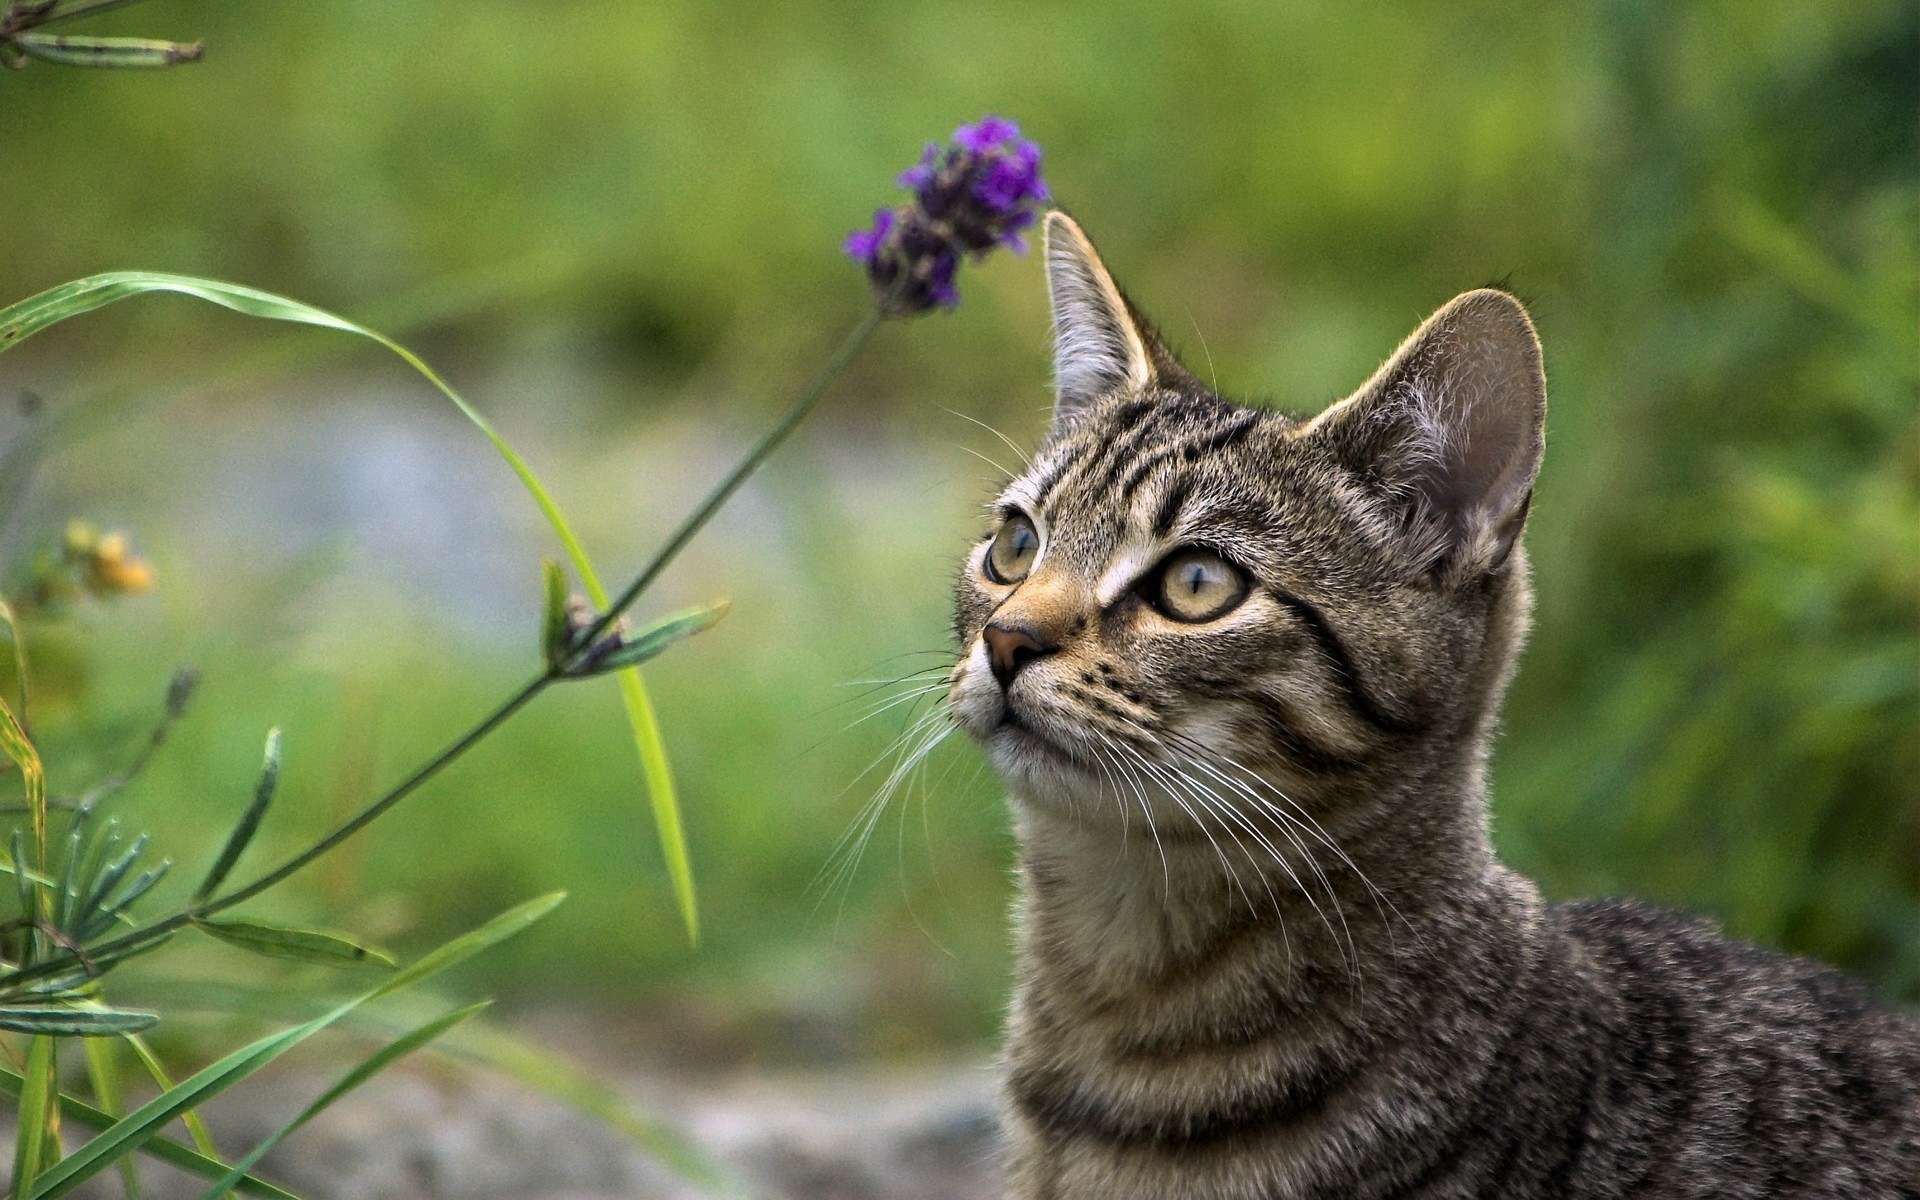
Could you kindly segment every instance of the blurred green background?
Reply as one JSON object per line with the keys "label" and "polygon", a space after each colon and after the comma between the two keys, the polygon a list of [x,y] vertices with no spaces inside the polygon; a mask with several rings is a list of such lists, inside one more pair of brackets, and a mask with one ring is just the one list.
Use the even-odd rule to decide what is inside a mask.
{"label": "blurred green background", "polygon": [[[1355,386],[1424,314],[1461,289],[1502,280],[1530,303],[1547,346],[1551,445],[1530,532],[1540,609],[1495,766],[1496,831],[1504,853],[1556,897],[1628,892],[1710,913],[1742,936],[1845,963],[1901,999],[1920,999],[1920,434],[1916,421],[1920,24],[1910,3],[1197,4],[518,3],[205,5],[155,0],[84,29],[207,39],[203,64],[149,75],[32,68],[6,76],[0,232],[6,300],[94,271],[133,267],[227,277],[339,310],[408,340],[480,405],[543,471],[611,578],[633,569],[864,310],[866,290],[836,249],[925,141],[989,110],[1015,116],[1046,149],[1048,176],[1135,296],[1222,391],[1311,411]],[[862,681],[900,674],[947,644],[948,577],[1007,449],[960,413],[1032,443],[1048,403],[1044,294],[1035,262],[1006,256],[965,275],[958,312],[886,330],[818,416],[679,562],[649,608],[730,595],[733,617],[649,668],[685,802],[706,938],[696,952],[679,931],[612,685],[567,687],[261,910],[357,929],[409,949],[539,890],[572,890],[556,918],[473,967],[475,987],[669,1030],[694,1054],[754,1059],[914,1053],[988,1038],[1006,991],[1010,846],[995,786],[968,748],[950,745],[880,827],[845,888],[815,882],[876,779],[858,777],[899,727],[892,713],[856,726]],[[132,754],[177,663],[206,673],[200,704],[122,807],[178,860],[205,861],[246,799],[266,726],[285,726],[289,766],[266,849],[288,850],[439,745],[532,668],[544,527],[490,448],[414,376],[364,343],[152,298],[79,320],[0,358],[0,443],[50,422],[64,431],[6,522],[6,576],[77,515],[129,532],[160,573],[155,593],[33,624],[38,724],[56,791],[73,791]],[[207,950],[205,971],[256,969]]]}

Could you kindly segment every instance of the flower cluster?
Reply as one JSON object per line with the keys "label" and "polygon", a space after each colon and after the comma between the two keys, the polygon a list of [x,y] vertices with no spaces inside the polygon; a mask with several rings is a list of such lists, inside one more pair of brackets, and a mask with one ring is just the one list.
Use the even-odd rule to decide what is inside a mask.
{"label": "flower cluster", "polygon": [[1016,123],[993,115],[955,130],[951,146],[928,145],[919,160],[899,176],[899,183],[913,192],[912,200],[895,208],[877,210],[871,227],[848,234],[844,248],[847,255],[865,267],[883,311],[896,317],[957,305],[956,274],[962,254],[982,257],[1000,245],[1024,253],[1024,232],[1036,219],[1036,207],[1050,196],[1040,173],[1040,148],[1021,137]]}
{"label": "flower cluster", "polygon": [[76,519],[68,524],[57,553],[43,552],[36,556],[27,593],[28,607],[57,608],[83,595],[100,599],[139,594],[151,590],[155,581],[155,572],[149,562],[133,553],[127,535],[119,532],[103,533],[89,523]]}

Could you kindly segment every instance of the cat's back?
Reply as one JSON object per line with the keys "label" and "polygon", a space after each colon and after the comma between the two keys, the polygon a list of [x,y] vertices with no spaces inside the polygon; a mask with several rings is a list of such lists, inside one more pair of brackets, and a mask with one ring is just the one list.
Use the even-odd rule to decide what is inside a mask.
{"label": "cat's back", "polygon": [[1624,1187],[1595,1193],[1644,1196],[1920,1198],[1920,1019],[1881,1007],[1859,983],[1819,963],[1778,955],[1724,936],[1702,920],[1630,902],[1599,901],[1559,905],[1550,910],[1573,981],[1563,996],[1569,1042],[1578,1040],[1594,1055],[1587,1150],[1608,1164],[1594,1174]]}

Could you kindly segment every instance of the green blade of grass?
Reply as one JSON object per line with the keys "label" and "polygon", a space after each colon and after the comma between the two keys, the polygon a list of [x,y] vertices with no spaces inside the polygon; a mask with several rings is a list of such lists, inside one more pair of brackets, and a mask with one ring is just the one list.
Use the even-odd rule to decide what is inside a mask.
{"label": "green blade of grass", "polygon": [[[383,334],[339,316],[278,295],[215,280],[155,272],[112,272],[71,281],[0,310],[0,352],[57,323],[129,297],[158,292],[186,295],[253,317],[315,326],[350,333],[375,342],[406,362],[459,410],[485,436],[517,476],[558,537],[593,603],[604,611],[611,601],[586,551],[559,507],[523,458],[483,416],[417,355]],[[655,712],[638,669],[629,667],[618,673],[619,688],[650,800],[671,885],[690,941],[698,943],[698,912],[692,872],[673,777]]]}
{"label": "green blade of grass", "polygon": [[282,1140],[345,1095],[403,1057],[422,1047],[488,1006],[492,1001],[482,1001],[446,1013],[410,1030],[355,1066],[293,1118],[272,1132],[235,1164],[227,1176],[218,1181],[203,1194],[202,1200],[217,1200]]}
{"label": "green blade of grass", "polygon": [[16,681],[18,700],[18,714],[23,722],[29,720],[29,672],[26,645],[16,617],[12,609],[4,600],[0,598],[0,626],[4,627],[12,647],[13,668]]}
{"label": "green blade of grass", "polygon": [[348,1000],[316,1018],[286,1030],[267,1035],[208,1066],[126,1116],[43,1174],[25,1195],[37,1200],[65,1195],[154,1136],[157,1130],[179,1113],[231,1087],[363,1005],[452,966],[515,934],[547,914],[564,898],[564,893],[555,893],[515,906],[479,927],[435,949],[379,985]]}
{"label": "green blade of grass", "polygon": [[17,1200],[30,1196],[47,1153],[48,1143],[56,1141],[50,1128],[54,1112],[56,1075],[55,1038],[40,1036],[30,1040],[19,1091],[12,1195]]}
{"label": "green blade of grass", "polygon": [[[143,1154],[206,1179],[220,1178],[229,1168],[211,1154],[203,1154],[177,1142],[155,1136],[138,1147]],[[118,1122],[115,1116],[86,1104],[74,1096],[62,1093],[60,1100],[62,1117],[74,1124],[98,1131],[113,1127]],[[243,1194],[274,1200],[300,1200],[297,1196],[259,1178],[249,1175],[238,1181],[233,1188]],[[0,1066],[0,1094],[17,1098],[23,1096],[24,1082],[22,1075]]]}
{"label": "green blade of grass", "polygon": [[[155,1051],[138,1034],[125,1034],[122,1039],[133,1052],[157,1087],[163,1092],[172,1089],[176,1084]],[[220,1154],[208,1128],[196,1109],[187,1107],[179,1116],[200,1154],[217,1164],[220,1160]],[[104,1129],[108,1125],[104,1124],[96,1128]]]}
{"label": "green blade of grass", "polygon": [[[117,1119],[123,1108],[116,1066],[113,1055],[116,1043],[109,1039],[86,1039],[81,1042],[84,1051],[89,1084],[100,1111],[109,1118]],[[122,1179],[124,1196],[129,1200],[138,1200],[141,1192],[137,1162],[133,1155],[122,1157],[118,1165]]]}

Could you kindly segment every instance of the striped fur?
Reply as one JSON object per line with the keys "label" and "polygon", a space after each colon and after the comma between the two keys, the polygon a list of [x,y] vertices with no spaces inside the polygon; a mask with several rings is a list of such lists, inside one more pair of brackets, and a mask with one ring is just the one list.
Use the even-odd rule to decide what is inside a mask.
{"label": "striped fur", "polygon": [[[1130,306],[1075,225],[1054,213],[1047,228],[1056,322],[1058,417],[1048,440],[994,504],[995,522],[1024,513],[1042,545],[1025,578],[998,585],[982,570],[991,530],[960,570],[954,623],[963,653],[950,682],[951,711],[1007,778],[1020,845],[1019,974],[1006,1045],[1010,1193],[1021,1200],[1276,1200],[1298,1197],[1920,1197],[1920,1029],[1829,970],[1727,941],[1699,922],[1623,903],[1551,906],[1491,853],[1483,772],[1501,695],[1522,643],[1530,600],[1521,532],[1543,446],[1544,380],[1530,322],[1509,296],[1472,292],[1438,312],[1359,393],[1310,420],[1229,403],[1195,383]],[[1247,574],[1247,599],[1215,621],[1183,625],[1154,609],[1141,585],[1176,547],[1212,549]],[[989,664],[988,622],[1020,630],[1044,649],[1003,687]]]}

